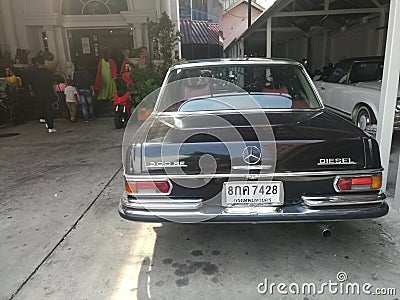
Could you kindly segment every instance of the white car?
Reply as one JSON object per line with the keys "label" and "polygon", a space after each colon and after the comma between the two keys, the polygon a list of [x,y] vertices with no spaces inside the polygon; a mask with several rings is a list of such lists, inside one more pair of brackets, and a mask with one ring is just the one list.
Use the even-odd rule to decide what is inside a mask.
{"label": "white car", "polygon": [[[318,78],[314,76],[314,82],[322,98],[324,105],[335,112],[353,121],[359,127],[365,131],[372,133],[376,130],[377,119],[379,107],[382,74],[383,68],[383,57],[361,57],[359,58],[350,58],[342,60],[333,67],[334,68]],[[400,129],[400,92],[399,90],[397,101],[394,125],[394,129]]]}

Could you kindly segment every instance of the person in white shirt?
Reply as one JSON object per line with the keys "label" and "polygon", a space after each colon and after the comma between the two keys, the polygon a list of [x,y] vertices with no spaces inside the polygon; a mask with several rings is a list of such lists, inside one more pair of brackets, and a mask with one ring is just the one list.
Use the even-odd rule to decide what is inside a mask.
{"label": "person in white shirt", "polygon": [[76,118],[77,107],[79,102],[78,97],[78,93],[76,89],[72,84],[72,80],[67,80],[67,85],[65,88],[64,93],[66,97],[66,104],[68,108],[70,114],[70,118],[71,122],[75,122]]}

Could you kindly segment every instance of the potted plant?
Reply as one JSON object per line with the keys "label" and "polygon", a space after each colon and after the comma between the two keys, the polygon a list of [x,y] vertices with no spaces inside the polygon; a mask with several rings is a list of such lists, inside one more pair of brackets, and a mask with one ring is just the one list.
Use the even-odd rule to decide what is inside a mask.
{"label": "potted plant", "polygon": [[154,105],[153,100],[145,103],[140,102],[155,90],[160,87],[161,83],[161,77],[159,73],[149,68],[136,68],[132,70],[131,78],[135,86],[131,90],[132,98],[134,106],[138,107],[137,116],[138,120],[141,121],[145,120],[151,113],[153,111]]}
{"label": "potted plant", "polygon": [[168,15],[164,12],[163,12],[158,22],[150,21],[149,24],[149,33],[151,38],[154,45],[154,55],[155,55],[153,63],[160,64],[159,60],[163,60],[163,69],[166,70],[172,65],[173,59],[173,52],[174,48],[181,37],[180,32],[176,30],[174,25]]}

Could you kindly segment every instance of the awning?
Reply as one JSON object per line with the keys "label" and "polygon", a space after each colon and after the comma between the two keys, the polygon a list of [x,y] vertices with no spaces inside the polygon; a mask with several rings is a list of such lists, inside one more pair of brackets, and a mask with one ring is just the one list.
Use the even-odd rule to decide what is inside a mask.
{"label": "awning", "polygon": [[181,42],[183,44],[205,44],[218,45],[222,46],[222,32],[219,28],[219,24],[205,21],[201,21],[181,20],[180,23],[180,31],[182,35]]}

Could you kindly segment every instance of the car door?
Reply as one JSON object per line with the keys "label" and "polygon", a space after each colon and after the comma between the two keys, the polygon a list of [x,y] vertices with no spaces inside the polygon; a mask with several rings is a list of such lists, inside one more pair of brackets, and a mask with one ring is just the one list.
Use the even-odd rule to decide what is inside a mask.
{"label": "car door", "polygon": [[349,86],[345,83],[336,83],[324,82],[325,91],[326,99],[327,99],[326,104],[327,107],[342,115],[346,117],[351,118],[351,113],[345,110],[344,105],[348,98],[351,96]]}
{"label": "car door", "polygon": [[348,113],[344,112],[344,98],[348,92],[346,82],[351,63],[348,59],[340,62],[333,68],[331,72],[326,75],[322,77],[322,81],[316,82],[317,89],[319,92],[323,101],[324,105],[328,108],[344,116],[349,117]]}
{"label": "car door", "polygon": [[345,100],[348,96],[348,86],[344,83],[330,82],[324,81],[326,82],[321,82],[317,88],[323,100],[324,105],[328,108],[342,115],[346,115],[348,118],[348,114],[344,110],[344,104]]}
{"label": "car door", "polygon": [[348,92],[344,102],[343,103],[343,110],[350,113],[354,110],[355,106],[360,103],[364,103],[370,107],[376,116],[379,105],[380,90],[381,86],[377,81],[381,79],[383,67],[383,61],[380,60],[376,61],[358,61],[354,63],[349,73],[349,77],[347,81]]}

